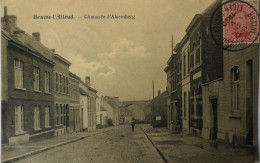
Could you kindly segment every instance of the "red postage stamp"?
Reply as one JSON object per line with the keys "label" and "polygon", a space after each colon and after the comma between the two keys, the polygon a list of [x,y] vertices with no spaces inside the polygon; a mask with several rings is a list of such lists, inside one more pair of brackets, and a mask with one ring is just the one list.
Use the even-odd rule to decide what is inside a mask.
{"label": "red postage stamp", "polygon": [[257,43],[258,41],[259,26],[258,13],[258,0],[252,0],[250,1],[230,1],[229,3],[225,3],[222,7],[223,15],[223,43],[226,44],[231,44],[252,43]]}

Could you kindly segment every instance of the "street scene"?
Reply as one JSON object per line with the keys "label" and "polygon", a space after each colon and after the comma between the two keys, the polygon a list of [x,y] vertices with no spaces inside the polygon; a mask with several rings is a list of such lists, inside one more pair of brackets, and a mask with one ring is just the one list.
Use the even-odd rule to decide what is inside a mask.
{"label": "street scene", "polygon": [[259,0],[228,1],[216,0],[173,1],[141,0],[126,1],[114,0],[96,2],[79,0],[73,3],[69,0],[59,2],[43,0],[13,1],[2,0],[1,5],[1,162],[41,163],[68,162],[111,162],[158,163],[162,162],[193,163],[254,163],[259,162],[258,118],[259,66]]}

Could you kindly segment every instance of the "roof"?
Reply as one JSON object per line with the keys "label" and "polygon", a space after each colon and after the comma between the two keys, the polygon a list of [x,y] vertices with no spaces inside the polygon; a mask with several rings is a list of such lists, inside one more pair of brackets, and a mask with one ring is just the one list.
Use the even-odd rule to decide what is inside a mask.
{"label": "roof", "polygon": [[168,71],[170,67],[171,66],[167,65],[164,70],[165,72],[169,72]]}
{"label": "roof", "polygon": [[201,14],[196,14],[193,18],[189,25],[185,31],[185,32],[189,32],[198,22],[201,18]]}
{"label": "roof", "polygon": [[[46,53],[43,53],[44,50],[39,50],[39,46],[37,47],[38,46],[33,47],[35,43],[33,43],[27,40],[28,41],[25,41],[17,36],[9,35],[11,34],[3,29],[1,29],[1,36],[5,37],[8,41],[11,44],[20,49],[29,53],[34,56],[39,58],[53,65],[55,65],[55,62],[53,62],[52,57],[49,57],[53,54],[52,53],[49,48],[49,51],[50,52],[46,52],[47,50],[45,51]],[[20,30],[19,32],[21,33],[15,35],[21,35],[19,34],[24,33],[24,31]],[[28,34],[27,34],[23,37],[27,37]],[[48,53],[50,53],[47,55],[45,54]],[[31,39],[30,37],[29,40]]]}
{"label": "roof", "polygon": [[69,66],[71,65],[71,62],[70,62],[61,56],[57,54],[54,54],[54,58],[57,58],[58,59]]}
{"label": "roof", "polygon": [[177,52],[179,48],[180,44],[181,43],[177,43],[174,48],[174,51]]}
{"label": "roof", "polygon": [[[53,61],[53,52],[43,44],[39,41],[36,40],[35,37],[27,33],[18,27],[17,28],[16,22],[15,24],[8,26],[8,29],[6,29],[6,26],[2,26],[1,31],[3,37],[3,34],[5,37],[8,36],[8,41],[17,47],[33,55],[53,64],[55,64]],[[4,21],[11,19],[11,17],[17,17],[14,15],[9,15],[4,19],[2,16],[1,21],[2,25],[3,25]],[[9,32],[9,28],[12,29],[10,31],[12,32]]]}
{"label": "roof", "polygon": [[97,90],[91,87],[81,80],[80,79],[81,84],[82,84],[88,88],[90,90],[96,93],[99,92]]}
{"label": "roof", "polygon": [[69,72],[69,75],[74,78],[80,80],[81,78],[75,74],[71,72]]}
{"label": "roof", "polygon": [[81,88],[80,89],[80,94],[83,95],[88,96],[88,93],[84,90]]}
{"label": "roof", "polygon": [[100,106],[102,112],[103,111],[108,111],[102,106]]}

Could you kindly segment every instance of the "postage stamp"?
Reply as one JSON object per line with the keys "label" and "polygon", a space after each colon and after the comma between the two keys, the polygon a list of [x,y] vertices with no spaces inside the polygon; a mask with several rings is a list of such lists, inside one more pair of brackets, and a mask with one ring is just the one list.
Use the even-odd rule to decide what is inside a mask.
{"label": "postage stamp", "polygon": [[258,0],[249,0],[245,1],[239,0],[230,0],[221,2],[217,8],[216,8],[211,17],[210,24],[210,31],[215,42],[225,50],[232,51],[239,51],[247,48],[253,44],[259,42],[259,24],[258,5]]}
{"label": "postage stamp", "polygon": [[223,43],[226,44],[234,44],[247,43],[258,42],[258,21],[257,10],[256,10],[258,6],[257,1],[247,1],[247,3],[246,3],[242,1],[230,1],[229,3],[225,3],[222,8],[223,12]]}

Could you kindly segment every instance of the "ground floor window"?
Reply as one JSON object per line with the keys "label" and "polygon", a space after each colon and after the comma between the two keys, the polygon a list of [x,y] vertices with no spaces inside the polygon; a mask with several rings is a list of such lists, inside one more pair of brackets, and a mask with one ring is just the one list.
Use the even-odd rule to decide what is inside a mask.
{"label": "ground floor window", "polygon": [[34,129],[36,130],[40,129],[40,109],[38,105],[35,105],[34,108]]}
{"label": "ground floor window", "polygon": [[20,134],[24,132],[24,118],[23,111],[24,113],[23,109],[23,105],[16,105],[15,108],[15,132],[16,136],[18,134]]}
{"label": "ground floor window", "polygon": [[51,127],[50,126],[50,108],[51,107],[47,106],[45,108],[45,128]]}

